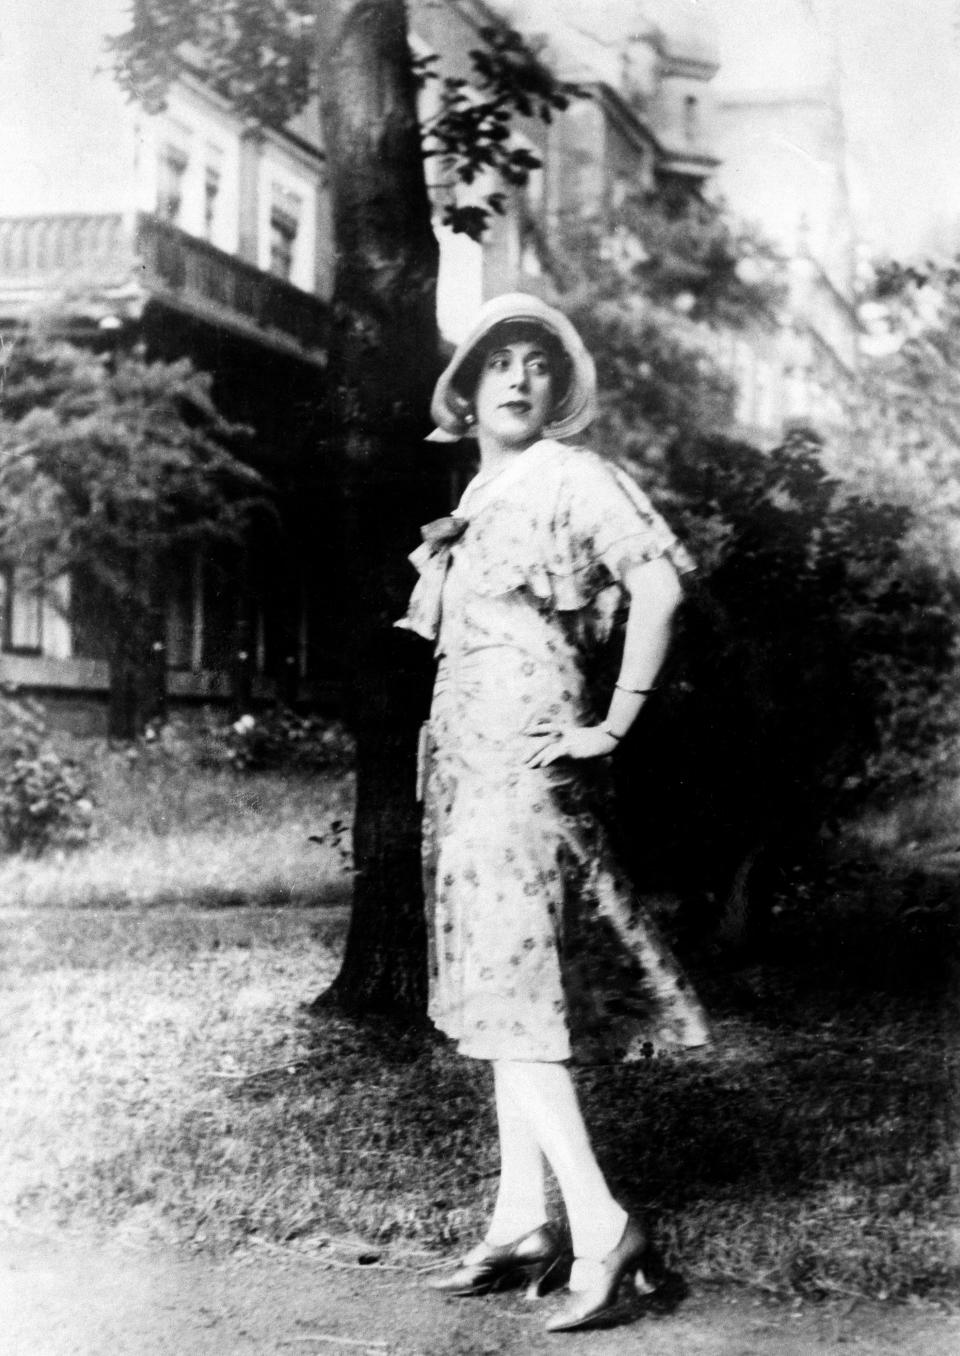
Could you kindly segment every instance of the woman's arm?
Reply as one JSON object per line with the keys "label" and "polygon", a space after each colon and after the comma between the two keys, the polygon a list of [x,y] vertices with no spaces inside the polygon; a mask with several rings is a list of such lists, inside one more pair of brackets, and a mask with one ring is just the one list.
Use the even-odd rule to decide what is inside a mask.
{"label": "woman's arm", "polygon": [[623,737],[632,725],[643,705],[666,655],[671,633],[672,620],[682,595],[681,585],[673,567],[664,557],[632,568],[623,581],[631,598],[625,631],[624,648],[620,671],[604,723],[615,736]]}
{"label": "woman's arm", "polygon": [[545,766],[562,757],[581,759],[603,756],[613,752],[632,725],[645,702],[666,654],[670,638],[672,619],[683,592],[675,569],[664,556],[650,562],[632,567],[621,581],[630,599],[620,671],[605,720],[596,726],[564,726],[548,720],[537,722],[529,731],[534,746],[524,761],[530,766]]}

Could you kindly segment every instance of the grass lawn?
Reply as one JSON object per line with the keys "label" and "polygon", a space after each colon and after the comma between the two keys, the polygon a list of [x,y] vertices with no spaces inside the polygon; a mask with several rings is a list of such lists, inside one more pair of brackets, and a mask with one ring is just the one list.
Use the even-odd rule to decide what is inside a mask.
{"label": "grass lawn", "polygon": [[199,769],[182,754],[144,746],[137,752],[67,741],[66,752],[81,757],[92,773],[92,793],[97,807],[96,838],[90,846],[68,855],[53,853],[36,860],[17,857],[0,858],[0,906],[86,908],[188,904],[194,908],[244,904],[319,904],[331,888],[341,900],[349,886],[344,870],[349,856],[337,826],[350,819],[352,799],[351,779],[332,775],[292,776],[268,773],[244,776],[225,766]]}
{"label": "grass lawn", "polygon": [[[428,1033],[310,1013],[307,1004],[334,975],[347,917],[350,870],[328,824],[349,816],[349,779],[146,769],[104,755],[97,793],[105,828],[99,842],[62,860],[0,863],[0,963],[3,969],[0,1125],[0,1209],[27,1219],[138,1230],[217,1251],[255,1239],[290,1247],[342,1230],[381,1246],[397,1239],[429,1249],[473,1239],[492,1201],[498,1161],[486,1066],[457,1058]],[[669,1256],[690,1276],[744,1282],[774,1292],[902,1297],[946,1293],[957,1280],[956,1122],[949,1092],[955,1040],[951,915],[955,880],[906,873],[888,856],[808,885],[802,905],[781,915],[764,964],[733,972],[703,963],[695,976],[717,1021],[714,1053],[583,1072],[578,1076],[600,1154],[625,1204],[649,1212]]]}

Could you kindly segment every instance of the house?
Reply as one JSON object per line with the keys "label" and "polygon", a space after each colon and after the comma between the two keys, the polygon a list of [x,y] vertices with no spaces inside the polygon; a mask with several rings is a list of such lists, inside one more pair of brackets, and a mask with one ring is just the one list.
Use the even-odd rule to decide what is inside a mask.
{"label": "house", "polygon": [[[104,35],[123,27],[123,0],[82,0],[66,9],[53,0],[12,0],[4,13],[0,208],[0,328],[8,332],[31,316],[53,316],[69,338],[103,347],[143,342],[156,357],[190,356],[196,367],[213,372],[218,402],[230,418],[255,428],[249,455],[278,488],[284,530],[219,560],[197,555],[183,559],[168,587],[165,643],[169,697],[184,702],[245,701],[274,694],[317,699],[337,681],[336,656],[324,643],[330,599],[309,595],[305,585],[306,544],[333,537],[336,485],[326,483],[316,455],[315,405],[324,376],[331,267],[317,109],[309,108],[283,131],[245,127],[225,100],[185,69],[161,114],[152,117],[126,100],[105,67]],[[80,728],[100,728],[109,680],[94,594],[80,578],[66,580],[42,598],[27,590],[22,571],[8,563],[3,579],[2,679],[41,694]],[[331,523],[318,523],[314,515],[328,502]],[[312,521],[304,522],[301,505],[310,500]]]}
{"label": "house", "polygon": [[[157,357],[187,357],[214,376],[217,401],[228,416],[256,430],[248,456],[277,485],[282,530],[260,528],[239,552],[183,558],[168,585],[164,647],[168,696],[178,703],[319,702],[333,698],[340,686],[337,598],[306,584],[322,576],[325,551],[334,577],[339,532],[337,475],[318,451],[317,407],[325,376],[332,251],[321,122],[314,102],[281,130],[250,126],[186,60],[160,114],[127,102],[105,67],[104,36],[125,27],[126,0],[6,0],[0,55],[0,333],[45,313],[74,340],[104,348],[141,342]],[[482,299],[505,289],[539,290],[548,280],[550,234],[564,213],[597,213],[634,185],[701,184],[717,165],[709,143],[709,85],[717,64],[696,33],[676,37],[661,23],[584,51],[583,39],[559,25],[540,38],[529,14],[524,29],[589,94],[551,124],[521,119],[514,132],[543,163],[515,192],[481,246],[438,223],[446,191],[441,172],[432,186],[442,251],[438,306],[442,333],[452,342]],[[0,679],[38,693],[79,729],[101,728],[109,679],[94,594],[81,578],[64,579],[42,597],[31,592],[14,562],[0,570]],[[439,53],[445,74],[470,74],[470,52],[484,26],[522,18],[506,0],[410,0],[411,46],[420,55]],[[424,118],[430,115],[430,84],[424,89]]]}

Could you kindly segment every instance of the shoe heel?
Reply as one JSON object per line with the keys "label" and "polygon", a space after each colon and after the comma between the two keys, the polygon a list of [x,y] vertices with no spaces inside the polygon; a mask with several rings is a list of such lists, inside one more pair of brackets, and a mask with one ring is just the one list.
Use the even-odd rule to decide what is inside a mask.
{"label": "shoe heel", "polygon": [[635,1292],[638,1296],[647,1297],[656,1293],[662,1287],[664,1276],[664,1262],[662,1256],[649,1244],[640,1259],[632,1278],[632,1284]]}
{"label": "shoe heel", "polygon": [[641,1266],[634,1274],[632,1280],[633,1288],[636,1294],[641,1297],[648,1297],[656,1293],[658,1287],[654,1280],[650,1278]]}
{"label": "shoe heel", "polygon": [[544,1297],[553,1287],[560,1261],[558,1256],[535,1264],[527,1270],[527,1286],[525,1292],[525,1298],[531,1302]]}
{"label": "shoe heel", "polygon": [[660,1259],[642,1230],[632,1219],[628,1219],[620,1243],[595,1267],[596,1275],[587,1289],[573,1293],[568,1304],[546,1323],[547,1332],[564,1332],[587,1328],[606,1321],[616,1311],[621,1292],[629,1284],[638,1293],[650,1293],[650,1288],[656,1288],[656,1281],[651,1287],[651,1281],[659,1275]]}

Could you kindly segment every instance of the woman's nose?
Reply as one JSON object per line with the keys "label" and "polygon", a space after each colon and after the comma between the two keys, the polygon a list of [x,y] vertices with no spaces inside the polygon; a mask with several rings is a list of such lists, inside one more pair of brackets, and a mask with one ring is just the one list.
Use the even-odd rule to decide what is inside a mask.
{"label": "woman's nose", "polygon": [[519,389],[525,389],[529,380],[529,374],[525,363],[521,362],[516,362],[513,367],[510,374],[511,381],[511,385]]}

